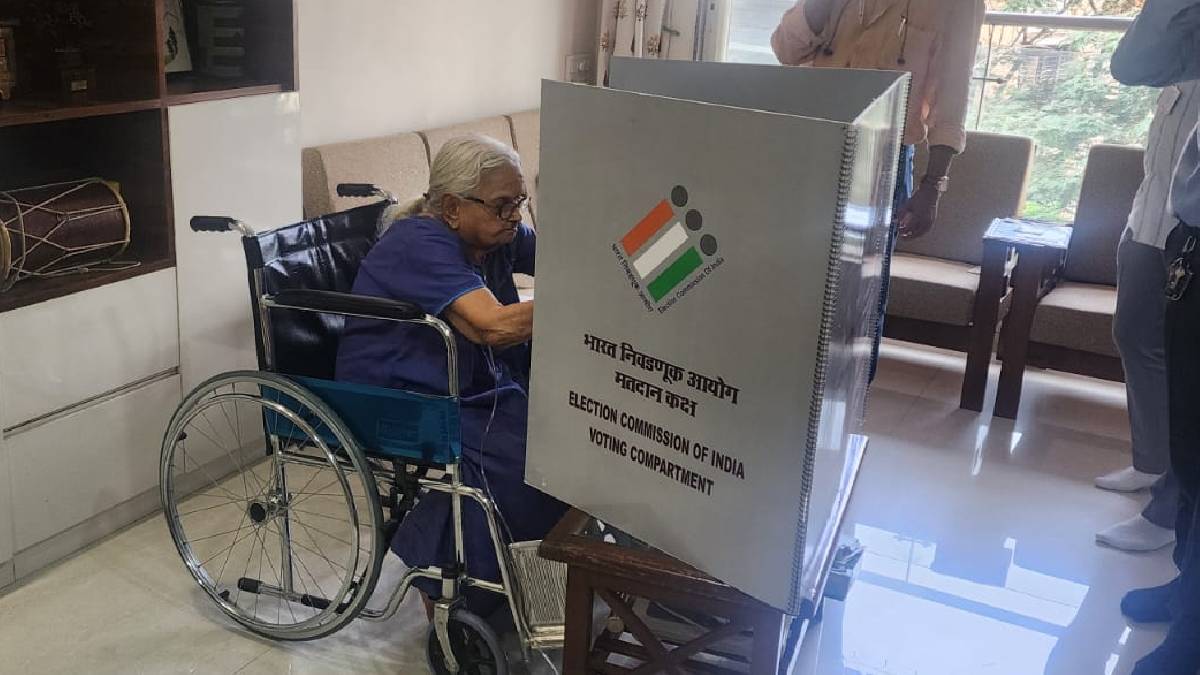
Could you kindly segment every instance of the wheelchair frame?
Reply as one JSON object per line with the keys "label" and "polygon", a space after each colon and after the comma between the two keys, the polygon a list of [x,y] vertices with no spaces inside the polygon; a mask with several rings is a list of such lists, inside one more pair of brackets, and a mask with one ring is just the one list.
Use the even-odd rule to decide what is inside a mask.
{"label": "wheelchair frame", "polygon": [[[365,607],[378,576],[378,563],[366,574],[373,576],[356,613],[326,632],[298,639],[309,639],[330,634],[356,618],[383,622],[395,616],[415,580],[423,578],[441,582],[441,598],[433,603],[433,627],[449,672],[459,672],[460,666],[452,648],[449,627],[452,616],[462,603],[464,589],[477,588],[506,598],[525,660],[530,660],[532,650],[560,647],[564,639],[563,625],[535,625],[530,618],[527,599],[510,550],[503,537],[493,501],[483,490],[464,485],[459,465],[461,454],[448,464],[431,467],[445,473],[439,479],[420,473],[423,465],[397,457],[374,455],[358,444],[372,471],[363,481],[378,490],[380,480],[399,489],[410,468],[417,468],[415,483],[421,491],[441,492],[450,495],[455,558],[447,565],[408,569],[381,610]],[[438,332],[446,346],[449,400],[459,403],[458,355],[453,331],[445,322],[406,303],[331,291],[287,290],[267,294],[262,266],[252,269],[250,283],[259,340],[259,354],[263,371],[287,378],[287,373],[277,373],[270,310],[306,312],[420,325]],[[279,436],[264,428],[278,481],[279,499],[272,516],[279,519],[282,588],[259,582],[252,592],[273,595],[289,602],[342,603],[347,589],[343,586],[343,598],[315,599],[295,588],[285,464],[328,468],[326,461],[288,449]],[[463,499],[477,502],[485,516],[501,575],[499,583],[471,577],[466,567],[463,516]],[[244,240],[264,234],[233,218],[199,216],[192,220],[193,231],[236,231]],[[359,467],[314,435],[321,453],[344,469],[361,474]],[[168,520],[172,536],[195,578],[210,595],[185,552],[177,516]],[[382,196],[392,203],[391,196],[369,185],[344,186],[347,196]],[[163,486],[162,496],[167,514],[177,513],[167,507],[175,495],[168,495],[166,457],[168,443],[177,442],[169,437],[164,440]],[[383,528],[375,530],[378,561],[387,553]],[[176,414],[177,420],[188,405],[187,400]],[[350,575],[359,574],[357,558]],[[288,637],[259,630],[275,638]],[[494,656],[504,660],[503,652]]]}

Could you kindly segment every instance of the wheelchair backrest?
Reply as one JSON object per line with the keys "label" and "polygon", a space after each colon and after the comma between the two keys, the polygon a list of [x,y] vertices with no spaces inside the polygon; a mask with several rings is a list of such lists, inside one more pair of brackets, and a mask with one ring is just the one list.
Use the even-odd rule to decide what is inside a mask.
{"label": "wheelchair backrest", "polygon": [[[386,209],[393,205],[387,200],[298,223],[243,239],[250,279],[259,368],[284,374],[334,380],[338,346],[345,317],[281,309],[270,309],[269,324],[272,360],[267,362],[263,339],[263,327],[259,309],[259,296],[275,294],[283,290],[300,289],[350,292],[361,263],[376,241],[378,227]],[[256,287],[256,278],[261,278],[261,287]]]}

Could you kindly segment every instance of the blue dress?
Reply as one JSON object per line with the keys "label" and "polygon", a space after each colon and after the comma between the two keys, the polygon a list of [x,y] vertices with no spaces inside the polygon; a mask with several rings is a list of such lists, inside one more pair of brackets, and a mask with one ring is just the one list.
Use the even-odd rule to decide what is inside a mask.
{"label": "blue dress", "polygon": [[[461,466],[464,483],[489,491],[501,514],[501,525],[512,542],[542,539],[564,514],[567,506],[524,483],[530,352],[528,344],[493,352],[468,340],[455,330],[459,361],[463,451]],[[536,234],[522,223],[513,241],[488,255],[480,267],[469,260],[463,242],[442,220],[431,217],[413,217],[395,222],[364,259],[353,288],[353,293],[414,302],[430,315],[442,317],[447,307],[465,294],[486,287],[505,305],[520,302],[512,274],[534,272]],[[435,394],[446,394],[448,378],[444,344],[440,335],[426,326],[359,319],[349,320],[339,346],[337,378],[344,381]],[[410,567],[450,563],[454,559],[449,495],[431,492],[406,516],[392,543],[392,549]],[[486,521],[477,503],[464,498],[464,533],[468,574],[477,578],[500,581],[499,569]],[[487,614],[499,606],[501,598],[471,589],[466,598],[476,613]],[[417,582],[420,589],[436,598],[441,584]]]}

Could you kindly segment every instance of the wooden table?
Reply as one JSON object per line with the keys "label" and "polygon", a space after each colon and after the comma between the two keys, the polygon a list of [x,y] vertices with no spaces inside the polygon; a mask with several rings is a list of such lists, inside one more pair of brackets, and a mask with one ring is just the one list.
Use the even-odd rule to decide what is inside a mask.
{"label": "wooden table", "polygon": [[[1072,234],[1070,227],[1044,222],[1013,219],[996,219],[984,235],[984,249],[980,283],[975,306],[974,324],[959,407],[976,411],[982,411],[996,327],[999,319],[1000,303],[1009,287],[1011,274],[1012,299],[1000,336],[1003,361],[993,415],[1014,419],[1019,406],[1030,332],[1037,303],[1053,281],[1055,271],[1063,264]],[[1015,258],[1017,264],[1013,268],[1009,262]]]}
{"label": "wooden table", "polygon": [[1073,231],[1071,227],[1044,222],[1017,220],[1006,220],[995,222],[988,232],[996,241],[1004,242],[1011,246],[1017,255],[1017,263],[1013,273],[1013,298],[1000,335],[1000,352],[1003,362],[998,384],[994,416],[1015,420],[1019,408],[1031,329],[1038,302],[1052,288],[1058,273],[1065,261]]}
{"label": "wooden table", "polygon": [[[752,636],[748,668],[751,675],[778,675],[792,618],[750,597],[661,552],[644,545],[606,542],[596,530],[596,521],[582,511],[572,510],[544,540],[539,551],[543,558],[567,563],[566,636],[563,659],[564,673],[572,675],[627,673],[734,673],[739,671],[698,661],[695,657],[715,644],[733,638]],[[635,597],[661,602],[678,611],[691,611],[722,619],[689,641],[679,642],[656,635],[633,608]],[[593,644],[593,600],[598,596],[613,612],[607,626]],[[641,664],[630,668],[608,662],[616,654]],[[639,644],[621,639],[630,634]]]}

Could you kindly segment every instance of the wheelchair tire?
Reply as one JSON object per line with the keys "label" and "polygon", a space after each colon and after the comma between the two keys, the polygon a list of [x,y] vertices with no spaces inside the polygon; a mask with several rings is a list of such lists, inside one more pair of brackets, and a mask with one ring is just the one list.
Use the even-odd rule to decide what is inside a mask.
{"label": "wheelchair tire", "polygon": [[[453,652],[459,664],[458,675],[509,675],[508,661],[499,637],[495,631],[484,619],[469,611],[459,608],[451,613],[447,629]],[[444,660],[444,650],[435,628],[431,625],[429,631],[427,654],[430,671],[436,675],[452,675]]]}
{"label": "wheelchair tire", "polygon": [[163,440],[160,468],[160,496],[172,539],[194,580],[227,616],[258,635],[281,640],[311,640],[334,633],[358,615],[374,590],[386,549],[377,479],[359,444],[333,411],[315,395],[286,378],[263,372],[231,372],[209,379],[190,393],[174,414]]}

